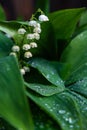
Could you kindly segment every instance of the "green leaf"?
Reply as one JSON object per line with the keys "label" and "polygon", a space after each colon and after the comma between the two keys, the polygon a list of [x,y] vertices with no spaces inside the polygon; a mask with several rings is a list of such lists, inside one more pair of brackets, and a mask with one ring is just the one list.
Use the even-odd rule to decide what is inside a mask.
{"label": "green leaf", "polygon": [[0,20],[6,20],[6,15],[4,10],[2,6],[0,4]]}
{"label": "green leaf", "polygon": [[30,92],[29,90],[27,93],[26,91],[27,96],[32,100],[45,111],[59,124],[62,129],[63,130],[82,130],[82,125],[80,117],[80,114],[76,106],[76,104],[73,99],[73,98],[69,96],[69,94],[65,92],[58,94],[48,97],[43,97],[39,95],[35,95],[35,94]]}
{"label": "green leaf", "polygon": [[55,61],[51,61],[51,63],[55,68],[58,72],[58,73],[61,78],[61,79],[65,80],[69,72],[69,68],[71,68],[71,64],[70,66],[67,62],[67,64],[65,63]]}
{"label": "green leaf", "polygon": [[87,99],[82,96],[81,96],[78,94],[74,92],[69,92],[70,96],[72,96],[72,97],[77,104],[77,106],[80,112],[82,123],[82,129],[80,130],[86,130],[87,128]]}
{"label": "green leaf", "polygon": [[2,58],[0,60],[0,69],[1,67],[0,72],[0,115],[7,121],[16,128],[18,129],[27,130],[33,130],[32,120],[31,118],[31,114],[29,109],[28,104],[25,93],[25,88],[23,83],[23,79],[22,78],[19,70],[17,60],[16,62],[15,57],[9,56],[10,57]]}
{"label": "green leaf", "polygon": [[0,58],[3,57],[4,57],[10,54],[11,50],[12,47],[14,43],[13,44],[12,40],[7,37],[3,34],[0,33]]}
{"label": "green leaf", "polygon": [[87,63],[84,64],[80,66],[74,71],[72,72],[66,80],[65,83],[67,85],[74,83],[78,81],[83,80],[84,77],[87,77]]}
{"label": "green leaf", "polygon": [[52,24],[54,28],[55,34],[57,39],[67,39],[71,37],[75,29],[77,23],[81,15],[85,9],[83,8],[79,8],[81,9],[70,9],[59,11],[52,13],[49,15],[50,21]]}
{"label": "green leaf", "polygon": [[59,76],[58,72],[57,71],[53,65],[48,61],[44,59],[40,58],[36,58],[32,59],[32,60],[28,62],[30,66],[31,66],[37,69],[47,80],[58,87],[62,88],[63,87],[64,89],[64,83]]}
{"label": "green leaf", "polygon": [[81,80],[72,85],[69,86],[69,89],[78,93],[81,95],[82,95],[87,98],[87,77],[86,77]]}
{"label": "green leaf", "polygon": [[87,24],[87,9],[82,15],[80,19],[79,26],[83,26],[83,25]]}
{"label": "green leaf", "polygon": [[39,107],[33,102],[30,102],[30,106],[32,109],[32,113],[33,113],[32,117],[34,122],[35,130],[42,130],[40,129],[47,130],[61,130],[57,123],[47,114]]}
{"label": "green leaf", "polygon": [[32,84],[30,83],[25,83],[26,86],[30,89],[44,96],[49,96],[53,95],[57,93],[59,93],[65,90],[65,88],[64,88],[60,87],[62,88],[51,85],[46,85],[33,83]]}
{"label": "green leaf", "polygon": [[86,24],[82,26],[81,26],[77,28],[76,28],[75,32],[73,36],[74,37],[83,32],[87,30],[87,24]]}
{"label": "green leaf", "polygon": [[87,48],[86,50],[87,46],[87,31],[85,31],[83,32],[73,39],[71,42],[66,48],[63,53],[61,57],[61,61],[70,65],[71,65],[71,68],[69,68],[70,74],[72,74],[70,73],[76,71],[76,69],[77,69],[82,65],[87,62]]}

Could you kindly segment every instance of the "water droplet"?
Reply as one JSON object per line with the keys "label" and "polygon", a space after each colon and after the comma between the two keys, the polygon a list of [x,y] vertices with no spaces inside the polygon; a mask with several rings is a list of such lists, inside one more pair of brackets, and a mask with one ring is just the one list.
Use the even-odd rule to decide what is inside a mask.
{"label": "water droplet", "polygon": [[72,118],[70,118],[68,119],[70,124],[74,123],[73,122]]}
{"label": "water droplet", "polygon": [[50,109],[51,113],[53,110],[54,109]]}
{"label": "water droplet", "polygon": [[64,110],[59,110],[60,115],[61,114],[65,114],[67,112]]}
{"label": "water droplet", "polygon": [[75,126],[71,125],[70,124],[70,128],[73,128]]}
{"label": "water droplet", "polygon": [[45,76],[49,79],[50,77],[50,75]]}
{"label": "water droplet", "polygon": [[39,127],[42,129],[44,128],[44,125],[41,123]]}

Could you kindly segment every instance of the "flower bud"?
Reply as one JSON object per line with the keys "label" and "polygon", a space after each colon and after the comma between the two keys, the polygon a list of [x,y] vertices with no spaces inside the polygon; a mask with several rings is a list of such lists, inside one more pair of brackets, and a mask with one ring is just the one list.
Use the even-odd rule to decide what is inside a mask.
{"label": "flower bud", "polygon": [[33,32],[37,33],[41,33],[41,28],[37,27],[35,27],[33,31]]}
{"label": "flower bud", "polygon": [[28,51],[29,52],[25,52],[24,55],[25,58],[29,58],[32,57],[32,53]]}
{"label": "flower bud", "polygon": [[24,69],[20,69],[21,74],[24,75],[25,75],[25,70]]}
{"label": "flower bud", "polygon": [[35,20],[31,20],[30,22],[29,20],[29,26],[31,26],[36,27],[37,23]]}
{"label": "flower bud", "polygon": [[37,22],[36,27],[41,28],[41,26],[39,22],[38,24]]}
{"label": "flower bud", "polygon": [[40,15],[39,17],[39,21],[43,21],[41,22],[45,21],[49,21],[48,17],[45,15]]}
{"label": "flower bud", "polygon": [[12,55],[16,57],[17,56],[15,52],[11,52],[10,55]]}
{"label": "flower bud", "polygon": [[27,31],[23,28],[19,28],[18,30],[18,34],[25,34],[26,32]]}
{"label": "flower bud", "polygon": [[26,71],[24,72],[30,72],[30,68],[26,66],[25,66],[22,68]]}
{"label": "flower bud", "polygon": [[37,43],[33,42],[30,43],[31,48],[36,48],[37,47]]}
{"label": "flower bud", "polygon": [[28,44],[24,44],[22,48],[24,50],[29,50],[30,49],[30,45]]}
{"label": "flower bud", "polygon": [[27,34],[27,39],[31,39],[30,40],[34,39],[34,34]]}
{"label": "flower bud", "polygon": [[19,52],[20,51],[20,47],[16,45],[15,44],[12,48],[12,51],[15,52]]}
{"label": "flower bud", "polygon": [[34,39],[39,40],[40,39],[40,35],[38,33],[34,33]]}

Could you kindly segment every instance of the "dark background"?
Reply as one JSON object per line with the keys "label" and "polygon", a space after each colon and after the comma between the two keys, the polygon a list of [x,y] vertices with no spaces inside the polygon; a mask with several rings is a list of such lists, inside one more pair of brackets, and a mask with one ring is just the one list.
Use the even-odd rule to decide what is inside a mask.
{"label": "dark background", "polygon": [[[7,17],[7,20],[13,20],[19,17],[19,16],[23,16],[21,17],[25,20],[28,20],[31,16],[31,15],[34,11],[35,6],[35,2],[38,0],[0,0],[1,5],[4,7]],[[87,7],[87,0],[50,0],[50,11],[52,12],[56,10],[65,9],[72,8]]]}

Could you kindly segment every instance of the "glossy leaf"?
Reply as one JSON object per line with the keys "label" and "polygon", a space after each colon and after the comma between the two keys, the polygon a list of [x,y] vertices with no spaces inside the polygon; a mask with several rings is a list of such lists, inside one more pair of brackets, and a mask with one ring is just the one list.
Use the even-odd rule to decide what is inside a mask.
{"label": "glossy leaf", "polygon": [[71,95],[72,97],[77,104],[77,107],[80,112],[81,117],[80,117],[82,124],[82,129],[80,130],[86,130],[87,128],[87,99],[82,96],[81,96],[78,94],[74,92],[68,92],[70,93],[70,97]]}
{"label": "glossy leaf", "polygon": [[83,32],[73,39],[71,42],[64,51],[61,57],[61,61],[63,62],[71,65],[71,69],[69,68],[70,69],[70,73],[74,71],[83,64],[87,62],[87,48],[86,50],[87,46],[87,31],[85,31]]}
{"label": "glossy leaf", "polygon": [[14,44],[11,39],[10,39],[4,35],[5,34],[0,33],[0,58],[5,56],[9,55],[9,54],[11,51],[12,45]]}
{"label": "glossy leaf", "polygon": [[78,81],[74,84],[69,86],[69,89],[78,93],[82,95],[87,98],[87,77],[83,78],[83,79]]}
{"label": "glossy leaf", "polygon": [[50,82],[58,87],[62,88],[63,87],[64,89],[64,84],[61,78],[60,78],[58,73],[56,69],[55,70],[55,66],[54,68],[51,63],[49,61],[39,58],[36,58],[32,59],[32,60],[28,62],[30,66],[34,67],[34,68],[38,69],[39,72]]}
{"label": "glossy leaf", "polygon": [[54,28],[55,34],[57,39],[67,39],[71,37],[75,29],[77,23],[80,18],[80,17],[84,10],[85,9],[82,8],[78,9],[71,9],[63,10],[52,13],[49,15],[50,21],[52,24]]}
{"label": "glossy leaf", "polygon": [[64,82],[69,73],[69,69],[71,68],[71,65],[70,65],[67,63],[68,64],[56,61],[51,61],[51,63],[58,72],[58,73],[62,80],[63,78]]}
{"label": "glossy leaf", "polygon": [[[27,130],[33,130],[32,119],[31,120],[31,115],[28,105],[25,93],[25,90],[22,77],[21,76],[18,66],[18,64],[14,57],[10,56],[5,58],[0,59],[0,69],[1,67],[0,72],[0,115],[12,125],[16,128],[18,129]],[[4,95],[4,99],[3,97]]]}
{"label": "glossy leaf", "polygon": [[48,97],[43,97],[39,95],[35,95],[35,94],[30,92],[29,90],[27,93],[26,91],[27,96],[32,100],[45,111],[54,119],[55,119],[58,124],[59,124],[62,129],[63,130],[81,130],[82,128],[81,120],[80,118],[80,114],[72,97],[71,97],[65,92],[58,94]]}
{"label": "glossy leaf", "polygon": [[53,95],[57,93],[59,93],[65,90],[65,88],[64,88],[60,87],[62,88],[51,85],[46,85],[33,83],[31,84],[29,83],[25,83],[26,86],[30,89],[44,96],[49,96]]}
{"label": "glossy leaf", "polygon": [[61,129],[58,125],[55,120],[54,120],[46,113],[39,107],[33,102],[30,102],[30,106],[32,109],[33,116],[32,114],[35,128],[35,130],[42,130],[40,129],[47,130],[61,130]]}
{"label": "glossy leaf", "polygon": [[66,86],[67,85],[74,83],[78,81],[83,80],[84,77],[87,77],[87,63],[84,64],[79,67],[74,71],[72,72],[65,82]]}

